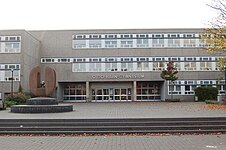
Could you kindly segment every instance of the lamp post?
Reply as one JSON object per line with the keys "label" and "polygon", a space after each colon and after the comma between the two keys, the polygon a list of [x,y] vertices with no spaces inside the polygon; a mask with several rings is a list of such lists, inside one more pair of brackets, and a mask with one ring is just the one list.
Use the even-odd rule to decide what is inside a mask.
{"label": "lamp post", "polygon": [[14,69],[11,69],[11,96],[13,96],[13,79],[14,81],[13,77],[14,79],[13,74]]}

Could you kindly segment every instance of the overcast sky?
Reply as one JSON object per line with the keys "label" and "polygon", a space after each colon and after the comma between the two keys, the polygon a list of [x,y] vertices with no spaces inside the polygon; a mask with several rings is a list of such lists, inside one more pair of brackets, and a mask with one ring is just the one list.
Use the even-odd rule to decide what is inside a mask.
{"label": "overcast sky", "polygon": [[0,11],[1,12],[0,19],[0,29],[17,29],[36,30],[77,29],[111,29],[156,28],[196,28],[207,27],[208,22],[216,15],[214,10],[213,10],[205,4],[210,4],[212,0],[35,0],[1,0]]}

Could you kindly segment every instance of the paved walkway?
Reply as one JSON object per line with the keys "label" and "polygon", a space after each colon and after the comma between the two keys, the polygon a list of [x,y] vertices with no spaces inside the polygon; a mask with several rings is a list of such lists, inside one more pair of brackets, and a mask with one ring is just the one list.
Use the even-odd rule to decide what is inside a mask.
{"label": "paved walkway", "polygon": [[8,110],[0,111],[0,119],[15,118],[29,118],[27,119],[36,118],[34,119],[40,118],[40,119],[44,118],[48,119],[59,118],[68,118],[72,119],[81,118],[163,118],[186,117],[226,117],[226,107],[221,109],[217,109],[209,108],[208,105],[202,102],[181,102],[177,103],[161,102],[133,102],[129,103],[74,103],[74,112],[58,113],[34,114],[24,114],[12,113]]}
{"label": "paved walkway", "polygon": [[226,135],[185,135],[183,136],[71,136],[73,137],[68,136],[62,137],[64,136],[32,136],[34,137],[28,136],[0,136],[0,149],[3,150],[226,150]]}
{"label": "paved walkway", "polygon": [[[0,136],[0,150],[215,150],[226,150],[226,133],[221,135],[184,135],[178,136],[174,135],[154,136],[85,136]],[[74,112],[62,113],[34,114],[24,114],[10,113],[9,110],[0,111],[0,119],[15,118],[26,118],[30,119],[35,118],[43,118],[47,119],[58,118],[134,118],[153,118],[193,117],[226,117],[226,108],[216,109],[209,107],[204,103],[198,102],[175,103],[159,102],[149,102],[135,103],[74,103]]]}

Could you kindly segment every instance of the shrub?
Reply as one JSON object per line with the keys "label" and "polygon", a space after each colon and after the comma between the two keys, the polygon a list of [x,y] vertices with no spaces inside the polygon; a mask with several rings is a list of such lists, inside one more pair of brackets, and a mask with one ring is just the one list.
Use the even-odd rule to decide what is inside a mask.
{"label": "shrub", "polygon": [[4,101],[4,106],[6,107],[10,107],[14,105],[18,105],[18,103],[14,101]]}
{"label": "shrub", "polygon": [[19,94],[15,94],[7,96],[4,102],[5,106],[8,107],[13,106],[11,105],[16,105],[25,104],[27,99],[31,98],[29,97],[31,96],[28,96],[22,93],[17,93]]}
{"label": "shrub", "polygon": [[218,93],[218,89],[215,87],[197,87],[195,90],[195,94],[198,98],[198,101],[212,100],[216,100],[217,98]]}

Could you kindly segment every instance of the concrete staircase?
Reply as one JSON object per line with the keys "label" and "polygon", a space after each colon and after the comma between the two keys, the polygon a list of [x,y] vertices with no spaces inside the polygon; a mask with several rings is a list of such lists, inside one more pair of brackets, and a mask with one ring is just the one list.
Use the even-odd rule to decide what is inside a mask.
{"label": "concrete staircase", "polygon": [[199,133],[226,132],[226,117],[216,117],[214,118],[210,117],[208,118],[142,118],[110,119],[0,119],[0,134],[85,134],[83,133],[92,134],[98,134],[121,133]]}

